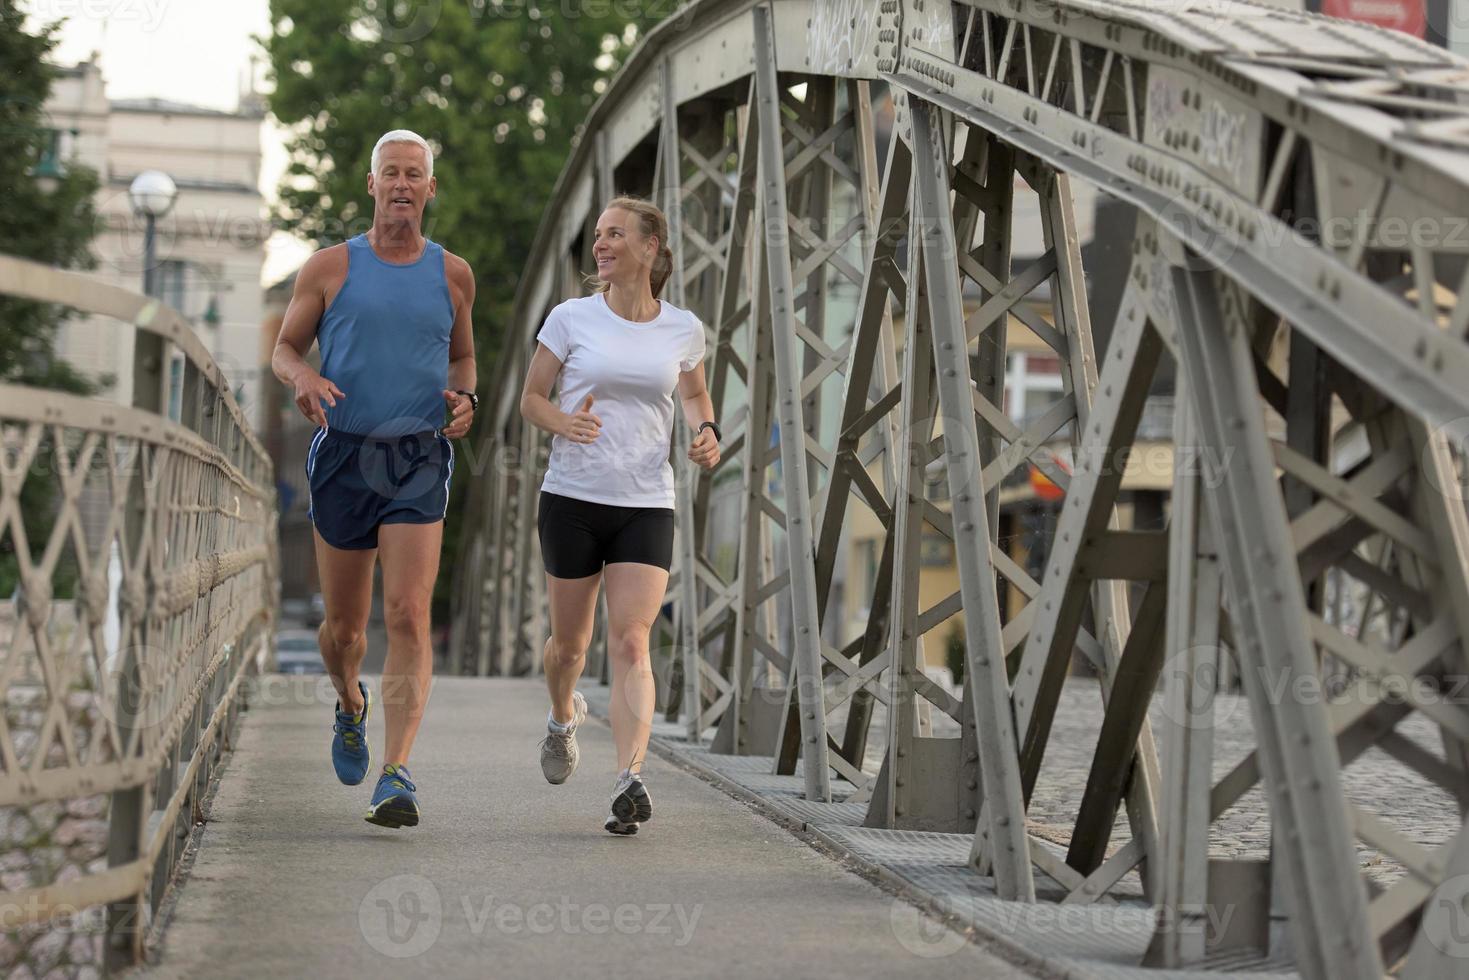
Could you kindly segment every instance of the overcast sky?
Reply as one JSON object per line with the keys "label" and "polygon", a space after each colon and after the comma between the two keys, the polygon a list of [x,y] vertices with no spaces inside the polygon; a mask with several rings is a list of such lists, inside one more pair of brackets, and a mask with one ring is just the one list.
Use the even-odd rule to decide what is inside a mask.
{"label": "overcast sky", "polygon": [[77,63],[99,50],[110,96],[117,98],[160,96],[221,109],[234,109],[255,47],[249,36],[268,30],[268,0],[28,0],[34,22],[66,18],[57,57],[64,63]]}
{"label": "overcast sky", "polygon": [[[269,27],[268,0],[28,0],[32,24],[64,19],[60,43],[53,55],[60,64],[74,64],[88,59],[97,51],[109,98],[157,97],[225,110],[234,110],[250,75],[252,55],[256,58],[256,79],[264,78],[264,66],[252,35],[264,35]],[[276,281],[299,265],[310,249],[279,234],[269,243],[263,280],[268,284]],[[268,123],[262,129],[262,193],[271,198],[285,159],[279,137]]]}

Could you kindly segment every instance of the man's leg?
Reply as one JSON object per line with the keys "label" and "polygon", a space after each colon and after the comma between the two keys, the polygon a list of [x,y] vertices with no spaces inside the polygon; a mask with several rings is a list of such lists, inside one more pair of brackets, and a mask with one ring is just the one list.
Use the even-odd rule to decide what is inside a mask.
{"label": "man's leg", "polygon": [[425,524],[399,523],[381,525],[377,533],[383,573],[384,611],[389,642],[382,684],[385,724],[387,733],[385,763],[406,765],[429,695],[432,670],[432,650],[430,640],[430,603],[439,567],[443,521]]}
{"label": "man's leg", "polygon": [[669,571],[655,565],[630,562],[618,562],[605,565],[608,614],[608,636],[612,693],[610,715],[619,768],[637,771],[645,756],[655,704],[655,688],[649,657],[650,633],[664,599],[669,577]]}
{"label": "man's leg", "polygon": [[585,657],[593,631],[598,590],[602,575],[600,571],[590,576],[576,579],[564,579],[546,575],[547,582],[551,631],[543,651],[545,674],[553,715],[559,723],[566,724],[572,720],[574,709],[572,694],[585,666]]}
{"label": "man's leg", "polygon": [[363,699],[358,687],[360,668],[367,650],[365,632],[371,608],[373,567],[377,554],[377,549],[346,550],[331,546],[314,530],[316,557],[326,615],[317,633],[323,659],[343,710],[356,715],[362,711]]}

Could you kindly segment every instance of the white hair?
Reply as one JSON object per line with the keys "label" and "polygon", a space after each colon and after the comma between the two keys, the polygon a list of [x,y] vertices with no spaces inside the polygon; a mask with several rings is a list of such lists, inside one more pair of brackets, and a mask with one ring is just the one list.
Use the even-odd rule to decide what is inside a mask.
{"label": "white hair", "polygon": [[433,150],[425,139],[415,132],[404,129],[397,129],[386,133],[378,140],[371,154],[371,170],[375,175],[379,165],[381,150],[385,145],[393,143],[406,143],[418,145],[424,150],[427,161],[427,177],[433,177],[433,165],[434,159]]}

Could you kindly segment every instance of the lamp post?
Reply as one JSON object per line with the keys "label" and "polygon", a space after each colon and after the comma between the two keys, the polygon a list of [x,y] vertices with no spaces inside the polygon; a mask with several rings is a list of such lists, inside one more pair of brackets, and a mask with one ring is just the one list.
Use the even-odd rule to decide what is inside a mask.
{"label": "lamp post", "polygon": [[[107,863],[114,869],[134,863],[143,855],[141,843],[149,817],[146,787],[138,786],[112,791]],[[133,180],[128,193],[133,212],[145,219],[144,264],[144,294],[156,298],[155,222],[172,208],[177,192],[175,182],[161,171],[144,171]],[[161,335],[136,328],[134,332],[132,404],[136,407],[160,415],[166,403],[163,389],[165,346]],[[142,920],[147,903],[134,896],[109,905],[105,962],[110,970],[135,963],[142,953],[141,933],[136,924]],[[140,713],[147,697],[141,682],[141,650],[129,645],[121,650],[117,669],[118,727],[125,745],[142,720]],[[137,465],[129,480],[128,495],[127,548],[135,554],[147,519],[142,466]],[[114,540],[109,565],[109,612],[116,610],[121,579],[118,545]],[[168,799],[172,788],[165,784],[162,799]],[[173,777],[164,775],[166,784]]]}
{"label": "lamp post", "polygon": [[155,170],[149,170],[136,175],[129,188],[129,198],[134,213],[145,219],[144,264],[144,293],[151,297],[156,296],[155,227],[156,220],[166,215],[175,202],[177,191],[174,181],[165,173]]}
{"label": "lamp post", "polygon": [[[141,172],[132,182],[128,191],[133,213],[145,219],[144,260],[144,294],[151,298],[157,298],[157,277],[155,247],[155,228],[157,220],[167,214],[173,205],[177,195],[176,184],[166,173],[155,170]],[[133,406],[154,412],[161,412],[164,407],[164,345],[162,337],[150,331],[135,331],[133,362]]]}

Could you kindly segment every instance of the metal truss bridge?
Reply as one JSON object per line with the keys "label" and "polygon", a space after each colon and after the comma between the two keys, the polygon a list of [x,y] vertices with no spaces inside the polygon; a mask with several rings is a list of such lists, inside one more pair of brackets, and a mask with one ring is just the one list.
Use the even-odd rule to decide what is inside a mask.
{"label": "metal truss bridge", "polygon": [[[700,0],[650,33],[585,121],[525,267],[479,453],[495,462],[462,518],[472,548],[457,574],[453,670],[479,675],[534,672],[547,626],[533,511],[546,444],[518,413],[520,383],[546,311],[580,290],[600,203],[623,191],[651,195],[670,214],[677,267],[664,296],[699,313],[709,334],[709,387],[727,438],[718,468],[680,480],[676,561],[656,664],[664,703],[690,746],[767,760],[770,774],[798,777],[808,807],[845,806],[865,826],[967,835],[971,871],[1005,901],[1105,904],[1135,889],[1158,914],[1147,963],[1175,968],[1214,963],[1224,943],[1204,926],[1209,908],[1236,907],[1260,946],[1281,922],[1290,965],[1308,978],[1463,976],[1464,963],[1441,937],[1463,923],[1469,886],[1469,709],[1453,688],[1468,673],[1469,533],[1459,441],[1469,420],[1469,65],[1441,50],[1380,29],[1231,0],[1194,4],[1022,0]],[[1026,820],[1073,663],[1106,705],[1077,770],[1066,835],[1040,837]],[[1171,379],[1174,461],[1166,527],[1123,519],[1124,470],[1149,394]],[[1040,574],[1019,562],[998,530],[1003,488],[1031,467],[1065,491]],[[1405,784],[1450,800],[1454,827],[1431,845],[1391,806],[1361,804],[1352,765],[1383,752]],[[1063,396],[1023,426],[1005,412],[1006,356],[1024,333],[1059,360]],[[1092,240],[1131,249],[1125,279],[1106,284],[1084,266],[1074,198],[1084,189],[1130,205],[1135,221],[1096,227]],[[1252,790],[1268,798],[1269,854],[1236,860],[1210,852],[1211,829]],[[879,521],[880,557],[857,624],[831,598],[861,518]],[[1235,675],[1255,734],[1249,752],[1220,770],[1214,749],[1215,676]],[[919,601],[922,545],[935,534],[952,544],[959,587],[936,601]],[[939,684],[923,669],[942,622],[963,620],[963,687]],[[1401,871],[1385,886],[1358,867],[1366,847]],[[1116,313],[1094,323],[1088,297],[1110,285]],[[1403,734],[1410,720],[1435,734],[1430,742]],[[1367,607],[1347,618],[1329,593]],[[1333,697],[1301,694],[1334,678]]]}

